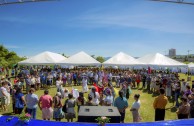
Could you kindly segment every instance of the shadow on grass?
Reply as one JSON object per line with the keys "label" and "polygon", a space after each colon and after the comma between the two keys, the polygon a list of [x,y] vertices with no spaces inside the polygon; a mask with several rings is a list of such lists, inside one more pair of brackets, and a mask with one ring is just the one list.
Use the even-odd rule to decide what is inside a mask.
{"label": "shadow on grass", "polygon": [[9,115],[7,116],[16,115],[14,113],[10,112],[6,113],[1,114],[3,115]]}

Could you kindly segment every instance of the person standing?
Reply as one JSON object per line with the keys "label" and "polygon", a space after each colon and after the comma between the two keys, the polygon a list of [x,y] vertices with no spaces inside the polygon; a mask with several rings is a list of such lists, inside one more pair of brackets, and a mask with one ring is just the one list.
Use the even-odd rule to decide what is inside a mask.
{"label": "person standing", "polygon": [[179,107],[179,98],[181,91],[181,86],[179,81],[175,83],[175,100],[176,104],[175,102],[176,105],[174,106]]}
{"label": "person standing", "polygon": [[63,83],[60,77],[57,77],[56,83],[57,91],[58,92],[60,92],[61,94],[62,88]]}
{"label": "person standing", "polygon": [[79,113],[80,106],[84,106],[85,105],[87,100],[86,99],[84,96],[84,93],[83,92],[79,92],[79,96],[76,100],[76,101],[78,107],[78,111]]}
{"label": "person standing", "polygon": [[39,105],[40,110],[42,110],[42,116],[43,120],[50,120],[51,117],[53,112],[52,106],[52,102],[53,102],[52,98],[49,94],[49,92],[50,91],[46,90],[44,91],[44,95],[41,96],[39,100],[38,107]]}
{"label": "person standing", "polygon": [[192,82],[192,89],[194,92],[194,79]]}
{"label": "person standing", "polygon": [[61,120],[64,116],[64,114],[62,110],[62,103],[61,98],[61,94],[62,93],[58,92],[57,93],[53,98],[54,110],[53,115],[53,119],[55,119],[57,121],[61,121]]}
{"label": "person standing", "polygon": [[190,118],[194,118],[194,93],[192,93],[191,96],[192,100],[190,102]]}
{"label": "person standing", "polygon": [[100,96],[98,92],[97,92],[95,87],[92,87],[91,91],[89,95],[93,96],[92,97],[92,101],[97,107],[99,105],[100,101],[99,102]]}
{"label": "person standing", "polygon": [[5,111],[7,110],[7,105],[8,101],[7,103],[8,99],[8,94],[7,96],[8,92],[7,89],[8,83],[5,81],[2,82],[2,87],[0,89],[0,94],[1,106],[4,112]]}
{"label": "person standing", "polygon": [[188,101],[186,97],[182,97],[181,99],[182,103],[179,107],[176,113],[177,113],[178,119],[188,119],[189,115],[190,107],[190,103],[189,105]]}
{"label": "person standing", "polygon": [[105,107],[106,106],[112,106],[113,102],[113,97],[112,93],[110,89],[109,88],[106,92],[107,94],[104,100]]}
{"label": "person standing", "polygon": [[27,113],[31,115],[32,119],[36,119],[37,105],[39,100],[37,95],[35,93],[34,95],[35,89],[33,88],[31,88],[29,92],[29,94],[27,94],[25,98],[27,107]]}
{"label": "person standing", "polygon": [[85,93],[88,91],[88,87],[87,82],[88,84],[87,79],[86,77],[83,77],[82,82],[82,92]]}
{"label": "person standing", "polygon": [[125,115],[125,111],[128,106],[128,102],[126,98],[125,99],[124,94],[122,90],[120,91],[119,92],[119,97],[116,98],[114,104],[115,107],[117,107],[121,115],[121,118],[120,123],[124,123]]}
{"label": "person standing", "polygon": [[139,94],[135,94],[134,97],[135,102],[133,103],[131,108],[130,111],[132,112],[133,118],[133,122],[140,122],[141,118],[139,113],[140,105],[141,104],[139,99],[140,95]]}
{"label": "person standing", "polygon": [[164,95],[165,93],[165,91],[162,87],[160,90],[160,95],[159,96],[155,98],[153,105],[153,106],[155,110],[155,121],[160,121],[164,120],[165,116],[165,108],[167,104],[168,100],[168,98]]}
{"label": "person standing", "polygon": [[68,98],[65,102],[65,103],[67,110],[67,115],[66,113],[65,117],[69,123],[70,119],[72,123],[73,122],[73,118],[77,117],[75,115],[75,99],[73,99],[73,94],[69,93],[71,94],[68,94]]}
{"label": "person standing", "polygon": [[25,79],[26,85],[26,93],[28,93],[31,87],[31,80],[30,75],[27,75]]}
{"label": "person standing", "polygon": [[21,114],[23,110],[25,104],[25,100],[24,95],[22,92],[22,89],[21,88],[17,88],[16,92],[14,96],[15,96],[15,114]]}

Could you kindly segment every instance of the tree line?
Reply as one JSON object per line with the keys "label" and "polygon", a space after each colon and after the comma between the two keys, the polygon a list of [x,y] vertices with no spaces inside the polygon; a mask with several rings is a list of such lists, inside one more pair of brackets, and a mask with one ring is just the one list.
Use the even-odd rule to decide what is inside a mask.
{"label": "tree line", "polygon": [[10,67],[11,68],[12,67],[20,61],[24,60],[27,58],[21,57],[19,57],[14,51],[10,51],[2,45],[0,45],[0,66],[6,67]]}

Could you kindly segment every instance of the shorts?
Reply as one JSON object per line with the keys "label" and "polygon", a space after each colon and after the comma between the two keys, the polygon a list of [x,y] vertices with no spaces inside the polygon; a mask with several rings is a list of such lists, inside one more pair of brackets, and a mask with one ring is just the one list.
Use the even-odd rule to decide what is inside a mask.
{"label": "shorts", "polygon": [[42,118],[45,119],[50,119],[51,118],[53,113],[53,109],[51,107],[49,108],[42,108]]}
{"label": "shorts", "polygon": [[6,105],[7,103],[7,98],[8,97],[4,96],[2,97],[1,98],[1,105]]}

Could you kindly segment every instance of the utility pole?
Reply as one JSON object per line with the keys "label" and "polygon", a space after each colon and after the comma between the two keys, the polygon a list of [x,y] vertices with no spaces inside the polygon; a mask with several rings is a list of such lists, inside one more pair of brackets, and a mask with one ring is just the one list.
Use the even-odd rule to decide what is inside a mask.
{"label": "utility pole", "polygon": [[188,61],[189,59],[189,55],[190,51],[193,51],[191,50],[187,50],[188,54]]}

